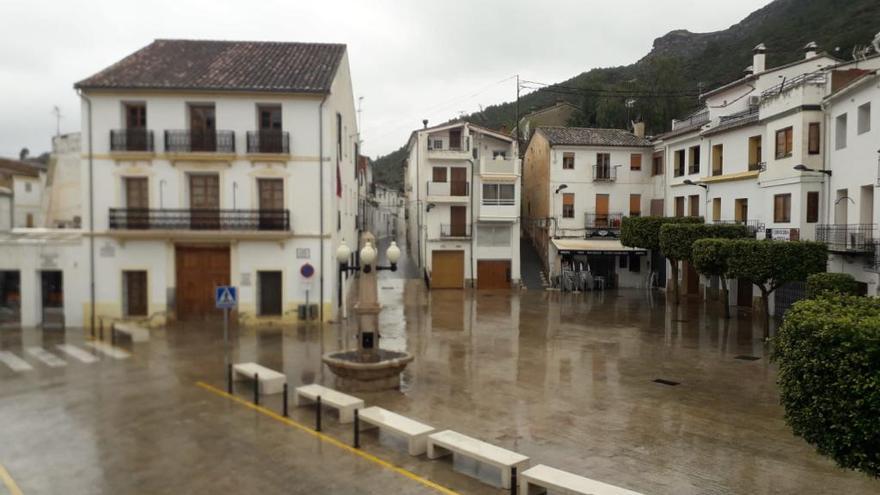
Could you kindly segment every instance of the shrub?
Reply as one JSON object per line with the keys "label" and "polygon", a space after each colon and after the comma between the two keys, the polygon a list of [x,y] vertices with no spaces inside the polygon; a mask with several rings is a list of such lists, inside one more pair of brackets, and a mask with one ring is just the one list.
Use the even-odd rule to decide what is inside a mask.
{"label": "shrub", "polygon": [[842,273],[817,273],[810,275],[807,279],[807,297],[812,298],[818,297],[825,293],[830,293],[844,295],[860,295],[858,282],[851,275]]}
{"label": "shrub", "polygon": [[769,295],[780,287],[791,281],[805,281],[809,275],[825,271],[827,264],[827,250],[824,244],[807,241],[790,241],[754,240],[732,240],[728,277],[746,279],[758,287],[761,292],[765,320],[764,325],[765,335],[769,335]]}
{"label": "shrub", "polygon": [[784,323],[776,337],[772,358],[779,366],[779,384],[786,421],[795,433],[817,448],[818,452],[832,458],[840,467],[862,471],[872,477],[880,477],[880,365],[880,298],[827,295],[798,302],[787,312]]}

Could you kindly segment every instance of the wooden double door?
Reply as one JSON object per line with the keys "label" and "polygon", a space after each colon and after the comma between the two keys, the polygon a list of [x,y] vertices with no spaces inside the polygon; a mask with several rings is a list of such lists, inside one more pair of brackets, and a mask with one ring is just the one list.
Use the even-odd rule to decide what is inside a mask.
{"label": "wooden double door", "polygon": [[479,260],[477,263],[477,288],[482,290],[491,289],[509,289],[511,286],[511,264],[510,260]]}
{"label": "wooden double door", "polygon": [[176,246],[176,313],[179,320],[205,319],[220,316],[221,312],[215,309],[215,287],[230,284],[230,252],[228,246]]}

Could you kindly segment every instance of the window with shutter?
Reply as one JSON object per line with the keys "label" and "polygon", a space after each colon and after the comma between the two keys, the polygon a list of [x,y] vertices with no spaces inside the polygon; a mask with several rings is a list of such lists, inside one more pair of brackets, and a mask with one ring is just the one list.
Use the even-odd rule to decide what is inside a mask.
{"label": "window with shutter", "polygon": [[630,166],[631,170],[636,171],[640,171],[642,163],[642,154],[631,154]]}
{"label": "window with shutter", "polygon": [[818,222],[819,210],[819,192],[815,191],[811,191],[807,193],[807,217],[806,219],[807,223],[814,223]]}

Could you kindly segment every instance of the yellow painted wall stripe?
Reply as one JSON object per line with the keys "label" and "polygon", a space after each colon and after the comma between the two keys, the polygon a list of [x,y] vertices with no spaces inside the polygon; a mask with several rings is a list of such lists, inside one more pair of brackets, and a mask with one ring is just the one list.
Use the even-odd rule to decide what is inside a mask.
{"label": "yellow painted wall stripe", "polygon": [[218,388],[204,382],[198,381],[196,385],[219,396],[227,398],[289,426],[294,427],[319,439],[365,459],[378,465],[402,475],[437,491],[449,495],[458,495],[458,493],[407,470],[347,444],[333,437],[317,431],[294,420],[285,417],[269,409],[254,404],[246,400],[230,394]]}
{"label": "yellow painted wall stripe", "polygon": [[10,493],[10,495],[23,495],[21,491],[9,473],[1,463],[0,465],[0,480],[2,480],[5,485]]}

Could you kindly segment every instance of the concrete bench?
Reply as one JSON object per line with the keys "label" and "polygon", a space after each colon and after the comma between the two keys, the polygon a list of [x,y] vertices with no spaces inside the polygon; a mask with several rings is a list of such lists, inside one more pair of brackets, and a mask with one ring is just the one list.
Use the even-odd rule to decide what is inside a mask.
{"label": "concrete bench", "polygon": [[142,327],[132,323],[120,322],[112,325],[112,331],[115,334],[124,334],[129,336],[132,342],[145,342],[150,340],[150,334],[148,330]]}
{"label": "concrete bench", "polygon": [[639,493],[597,481],[544,465],[538,465],[524,471],[520,475],[520,495],[531,495],[543,493],[550,491],[569,494],[606,495],[641,495]]}
{"label": "concrete bench", "polygon": [[255,375],[258,375],[259,384],[254,386],[259,386],[260,393],[267,395],[277,394],[283,392],[284,385],[286,382],[286,376],[281,373],[252,362],[238,363],[233,365],[234,377],[235,381],[239,381],[247,379],[253,380]]}
{"label": "concrete bench", "polygon": [[507,489],[511,488],[511,468],[515,466],[519,471],[528,466],[529,458],[520,454],[467,436],[450,430],[428,435],[427,444],[427,455],[430,460],[454,453],[485,463],[498,467],[501,471],[501,487]]}
{"label": "concrete bench", "polygon": [[298,407],[316,401],[320,396],[322,405],[326,405],[338,410],[340,423],[349,423],[353,422],[354,409],[363,409],[364,405],[363,400],[354,397],[317,384],[310,385],[302,386],[295,389],[294,400],[294,404]]}
{"label": "concrete bench", "polygon": [[[427,446],[427,435],[435,430],[433,427],[418,422],[382,408],[373,406],[358,410],[358,415],[361,423],[387,430],[404,437],[408,440],[408,450],[410,455],[417,456],[425,453]],[[368,429],[361,425],[361,430]]]}

